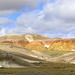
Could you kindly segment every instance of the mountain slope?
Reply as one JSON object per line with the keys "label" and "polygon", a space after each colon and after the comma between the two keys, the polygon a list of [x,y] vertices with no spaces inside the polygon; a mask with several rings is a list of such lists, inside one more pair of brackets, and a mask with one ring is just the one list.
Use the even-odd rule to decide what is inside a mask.
{"label": "mountain slope", "polygon": [[70,51],[75,50],[75,39],[61,39],[63,40],[58,40],[53,42],[53,44],[47,49],[50,50],[59,50]]}
{"label": "mountain slope", "polygon": [[32,50],[38,50],[39,51],[47,49],[43,46],[45,45],[43,45],[39,42],[35,41],[37,42],[31,42],[24,47]]}
{"label": "mountain slope", "polygon": [[[40,42],[41,41],[45,40],[49,40],[49,38],[41,35],[32,34],[22,35],[16,35],[12,34],[14,35],[8,35],[1,37],[0,38],[0,43],[7,43],[17,45],[24,47],[27,47],[28,48],[26,45],[32,42],[35,43],[36,40],[37,42],[38,40],[37,45],[39,41],[40,45],[39,43],[39,45],[43,47],[44,49],[44,47]],[[33,46],[32,45],[32,47],[33,47]],[[30,48],[29,47],[29,49],[30,49]],[[35,50],[36,50],[36,49],[35,48]]]}
{"label": "mountain slope", "polygon": [[69,52],[71,53],[67,53],[62,55],[58,57],[53,58],[53,61],[60,62],[70,63],[75,64],[75,52]]}
{"label": "mountain slope", "polygon": [[17,58],[16,54],[11,53],[7,51],[0,50],[0,67],[4,67],[9,68],[10,67],[14,68],[23,67],[30,67],[34,66],[34,65],[26,61],[22,60],[22,59],[19,55]]}
{"label": "mountain slope", "polygon": [[40,35],[33,34],[21,35],[9,34],[11,35],[6,35],[2,37],[0,37],[0,41],[8,41],[15,42],[13,41],[17,42],[15,41],[21,41],[21,40],[25,41],[29,41],[29,39],[30,39],[34,41],[41,40],[45,40],[50,39],[50,38]]}
{"label": "mountain slope", "polygon": [[[6,44],[2,43],[1,45],[0,43],[0,50],[4,51],[15,54],[21,57],[22,56],[26,57],[25,58],[25,59],[34,61],[38,62],[36,61],[47,61],[46,58],[50,58],[51,57],[41,52],[33,50],[30,50],[26,48],[15,45],[11,44]],[[34,60],[31,59],[32,57],[33,59]]]}

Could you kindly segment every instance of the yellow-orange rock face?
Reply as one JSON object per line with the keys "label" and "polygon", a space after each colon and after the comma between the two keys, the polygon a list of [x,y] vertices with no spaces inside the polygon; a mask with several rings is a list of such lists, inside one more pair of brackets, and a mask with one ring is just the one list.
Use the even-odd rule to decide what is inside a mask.
{"label": "yellow-orange rock face", "polygon": [[58,40],[53,43],[48,49],[49,50],[61,50],[68,51],[66,50],[72,51],[70,50],[75,50],[75,39],[61,39],[63,40]]}
{"label": "yellow-orange rock face", "polygon": [[28,43],[25,47],[26,48],[33,50],[38,50],[39,51],[47,49],[39,42],[35,41],[33,42]]}
{"label": "yellow-orange rock face", "polygon": [[[21,35],[16,35],[12,34],[14,35],[8,35],[1,37],[0,38],[0,43],[7,43],[17,45],[28,48],[28,49],[35,50],[44,50],[45,48],[44,44],[40,41],[43,41],[51,39],[50,38],[40,35],[33,34]],[[38,41],[38,42],[37,43],[37,41]]]}

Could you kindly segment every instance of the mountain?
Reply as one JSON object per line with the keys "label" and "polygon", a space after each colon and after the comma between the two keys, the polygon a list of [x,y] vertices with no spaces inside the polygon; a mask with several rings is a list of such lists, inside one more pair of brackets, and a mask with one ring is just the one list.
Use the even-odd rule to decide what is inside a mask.
{"label": "mountain", "polygon": [[58,40],[54,41],[48,49],[49,50],[57,50],[70,51],[74,51],[75,49],[75,39],[60,39],[62,40]]}
{"label": "mountain", "polygon": [[11,34],[13,35],[8,35],[1,37],[0,38],[0,43],[7,43],[17,45],[31,50],[35,50],[40,51],[49,49],[47,50],[65,50],[63,51],[71,50],[75,50],[75,38],[66,39],[56,38],[50,38],[40,35],[33,34],[21,35],[17,35]]}
{"label": "mountain", "polygon": [[41,50],[39,51],[44,50],[47,48],[56,40],[61,39],[59,38],[50,38],[40,35],[33,34],[21,35],[17,35],[11,34],[13,35],[8,35],[1,37],[0,38],[0,43],[7,43],[21,46],[29,49],[36,50]]}
{"label": "mountain", "polygon": [[[47,62],[62,62],[60,61],[64,62],[67,61],[65,62],[73,63],[75,62],[74,60],[75,54],[74,56],[75,52],[74,54],[75,48],[75,38],[64,39],[58,38],[50,38],[40,35],[33,34],[21,35],[16,35],[12,34],[14,35],[7,35],[0,37],[0,66],[5,67],[33,67],[37,66],[32,63]],[[72,54],[67,54],[70,53]],[[72,60],[71,58],[72,56]],[[71,60],[68,60],[69,59]]]}

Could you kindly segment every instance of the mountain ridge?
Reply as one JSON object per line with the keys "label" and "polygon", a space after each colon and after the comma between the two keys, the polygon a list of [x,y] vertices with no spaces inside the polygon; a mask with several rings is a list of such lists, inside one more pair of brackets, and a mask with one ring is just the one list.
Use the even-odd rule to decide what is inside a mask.
{"label": "mountain ridge", "polygon": [[[9,35],[5,35],[5,36],[0,37],[0,43],[9,43],[9,44],[19,45],[19,46],[25,47],[32,50],[38,50],[41,51],[42,50],[48,49],[48,50],[70,50],[70,48],[71,48],[71,50],[74,50],[74,48],[71,48],[71,46],[75,46],[74,42],[75,43],[75,38],[65,38],[64,40],[63,38],[49,38],[45,36],[42,36],[42,35],[37,35],[37,34],[27,34],[27,35],[22,34],[22,35],[10,34]],[[68,44],[70,44],[70,46],[68,47]],[[53,47],[57,47],[57,49]],[[59,46],[58,43],[60,43]],[[63,47],[63,49],[61,47]],[[73,40],[73,43],[72,43]],[[48,48],[48,47],[50,47]],[[61,43],[60,42],[61,42]],[[73,44],[73,45],[72,44]],[[62,46],[61,46],[62,45]],[[65,48],[66,47],[66,48]]]}

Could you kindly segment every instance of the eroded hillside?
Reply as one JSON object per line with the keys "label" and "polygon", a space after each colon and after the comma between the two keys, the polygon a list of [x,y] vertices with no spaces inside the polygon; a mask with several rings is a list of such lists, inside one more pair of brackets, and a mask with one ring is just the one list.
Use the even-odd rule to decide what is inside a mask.
{"label": "eroded hillside", "polygon": [[28,34],[26,35],[8,35],[1,37],[0,38],[0,43],[7,43],[21,46],[32,50],[41,50],[39,51],[44,50],[46,49],[45,45],[46,45],[50,46],[53,42],[54,41],[58,39],[53,39],[40,35],[32,34]]}
{"label": "eroded hillside", "polygon": [[75,49],[75,39],[61,39],[63,40],[58,40],[53,42],[53,44],[47,49],[50,50],[59,50],[70,51],[74,51]]}
{"label": "eroded hillside", "polygon": [[[23,65],[25,61],[26,62],[30,63],[39,62],[50,62],[57,61],[59,62],[63,60],[64,61],[68,59],[66,58],[70,59],[70,55],[68,56],[66,56],[65,60],[64,58],[64,54],[71,53],[72,53],[71,56],[73,55],[72,60],[72,62],[71,61],[67,61],[71,63],[72,63],[73,62],[74,64],[75,55],[73,53],[75,50],[75,40],[74,38],[70,39],[72,38],[68,39],[54,38],[50,38],[40,35],[33,34],[29,34],[25,35],[8,35],[1,37],[0,38],[0,51],[2,51],[6,52],[6,54],[4,52],[3,54],[5,54],[5,55],[8,54],[7,56],[9,56],[11,54],[14,58],[14,60],[18,63],[19,61],[17,62],[17,59],[23,61]],[[4,63],[8,63],[10,61],[7,61],[5,59]],[[15,65],[15,62],[10,65],[14,64]],[[19,64],[16,64],[17,65],[19,66]],[[6,59],[8,57],[4,58]],[[1,62],[0,62],[1,64],[3,63]],[[15,59],[16,56],[16,61]],[[13,62],[12,60],[11,62]],[[21,59],[18,59],[19,58]]]}

